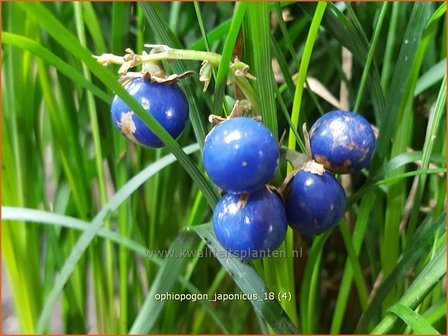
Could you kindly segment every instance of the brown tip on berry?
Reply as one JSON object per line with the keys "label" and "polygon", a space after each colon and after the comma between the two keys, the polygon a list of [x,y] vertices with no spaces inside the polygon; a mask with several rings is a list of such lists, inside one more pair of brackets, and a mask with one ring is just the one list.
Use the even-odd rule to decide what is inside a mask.
{"label": "brown tip on berry", "polygon": [[316,154],[315,161],[318,163],[324,166],[325,168],[333,173],[342,174],[348,174],[352,172],[352,163],[350,159],[346,159],[341,165],[337,165],[331,164],[325,156],[317,155]]}
{"label": "brown tip on berry", "polygon": [[325,173],[325,169],[323,165],[313,160],[309,160],[302,166],[301,170],[309,172],[321,176]]}
{"label": "brown tip on berry", "polygon": [[126,137],[133,142],[137,144],[138,144],[138,142],[134,135],[136,131],[136,126],[132,118],[133,112],[125,112],[127,113],[122,113],[120,118],[120,122],[116,123]]}
{"label": "brown tip on berry", "polygon": [[245,193],[241,194],[240,198],[237,204],[238,208],[241,209],[245,207],[249,199],[250,194],[248,193]]}

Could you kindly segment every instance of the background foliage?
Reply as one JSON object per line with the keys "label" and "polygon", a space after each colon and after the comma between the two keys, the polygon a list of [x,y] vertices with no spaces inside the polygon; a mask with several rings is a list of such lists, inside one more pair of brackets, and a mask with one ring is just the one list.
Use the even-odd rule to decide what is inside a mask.
{"label": "background foliage", "polygon": [[[437,333],[446,330],[446,211],[446,3],[118,3],[2,3],[2,256],[5,269],[2,286],[11,285],[21,332],[110,333],[360,333]],[[277,138],[286,135],[282,146],[303,151],[302,123],[312,124],[322,113],[338,108],[358,111],[379,129],[378,147],[372,165],[366,170],[341,179],[348,195],[348,213],[335,230],[315,237],[302,237],[290,231],[280,251],[301,251],[301,258],[269,258],[247,264],[234,259],[206,257],[167,258],[147,251],[222,251],[210,228],[211,211],[220,194],[206,177],[201,164],[200,148],[211,126],[207,123],[208,114],[228,115],[235,98],[241,98],[239,90],[226,82],[230,61],[236,55],[250,66],[257,80],[250,82],[255,92],[254,107]],[[176,142],[150,116],[144,119],[168,146],[163,150],[147,150],[129,143],[112,126],[109,109],[114,92],[120,95],[141,116],[143,111],[117,82],[116,67],[103,68],[90,56],[110,52],[121,56],[128,47],[141,54],[144,43],[159,43],[182,49],[209,50],[223,55],[208,91],[204,93],[197,75],[180,83],[188,98],[191,123]],[[154,294],[168,292],[197,294],[230,293],[287,293],[292,300],[243,301],[157,301]],[[165,63],[169,72],[199,71],[200,62],[178,61]],[[273,184],[279,185],[290,170],[284,159]],[[59,330],[52,313],[63,323]]]}

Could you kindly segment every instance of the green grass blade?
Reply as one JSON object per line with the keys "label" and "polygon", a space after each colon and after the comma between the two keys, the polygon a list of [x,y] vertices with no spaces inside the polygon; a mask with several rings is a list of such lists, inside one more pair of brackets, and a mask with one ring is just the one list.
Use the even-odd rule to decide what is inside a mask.
{"label": "green grass blade", "polygon": [[298,331],[285,312],[276,300],[264,300],[265,294],[269,292],[261,279],[252,267],[247,264],[242,262],[237,258],[229,256],[227,251],[219,244],[213,232],[210,223],[198,226],[192,226],[191,230],[195,231],[207,245],[241,290],[243,292],[249,295],[256,295],[258,299],[250,301],[256,310],[271,327],[274,333],[281,334],[297,333]]}
{"label": "green grass blade", "polygon": [[194,6],[196,14],[197,19],[201,33],[203,39],[205,43],[206,50],[209,52],[211,51],[209,42],[208,41],[205,27],[201,12],[199,3],[196,0],[194,3]]}
{"label": "green grass blade", "polygon": [[[231,20],[222,23],[216,27],[216,28],[209,32],[206,35],[208,43],[212,44],[222,39],[226,38],[228,32],[229,32],[231,24]],[[203,37],[196,41],[189,47],[193,50],[204,50],[206,49],[206,45]]]}
{"label": "green grass blade", "polygon": [[127,31],[129,31],[130,11],[130,3],[122,2],[115,2],[111,4],[112,6],[112,52],[120,54],[124,52],[125,49],[131,46],[126,46]]}
{"label": "green grass blade", "polygon": [[415,3],[403,41],[402,47],[398,59],[392,78],[392,82],[386,100],[386,105],[385,110],[390,112],[385,114],[379,126],[381,131],[378,138],[376,149],[376,158],[373,162],[373,167],[379,167],[383,163],[388,151],[390,141],[397,127],[398,116],[407,84],[407,80],[412,70],[411,64],[413,63],[417,48],[422,35],[431,13],[431,4],[427,3]]}
{"label": "green grass blade", "polygon": [[[112,248],[112,244],[108,241],[105,246],[106,254],[104,262],[106,267],[96,267],[102,264],[103,260],[93,252],[93,258],[97,260],[93,263],[94,271],[102,274],[95,279],[101,279],[102,283],[100,287],[96,286],[95,290],[98,292],[104,289],[107,294],[102,302],[97,302],[97,309],[101,314],[100,310],[104,309],[106,318],[104,323],[106,327],[100,326],[99,331],[111,332],[115,330],[115,312],[112,304],[110,300],[114,297],[114,280],[115,276],[114,267],[114,261]],[[99,190],[100,207],[107,203],[107,194],[105,176],[103,168],[103,151],[101,145],[101,137],[98,118],[98,111],[95,103],[93,94],[88,90],[86,93],[87,106],[92,132],[93,143],[95,152],[95,159],[96,173]],[[83,8],[80,3],[73,3],[77,35],[82,46],[87,48],[87,41],[84,23],[84,19]],[[83,75],[88,81],[92,81],[91,74],[83,63],[82,68]],[[105,221],[105,227],[109,229],[111,225],[110,221]]]}
{"label": "green grass blade", "polygon": [[[40,210],[2,206],[2,219],[5,221],[16,221],[33,222],[43,224],[54,225],[76,230],[85,231],[89,229],[90,223],[79,219],[63,215],[48,212]],[[159,267],[165,265],[165,261],[156,255],[148,255],[148,249],[144,246],[132,240],[106,228],[100,228],[97,234],[101,237],[107,239],[120,245],[135,253],[141,257],[148,259]],[[208,301],[198,301],[203,305],[204,309],[216,322],[224,333],[229,333],[221,319],[217,315],[211,308]],[[176,278],[191,294],[200,294],[201,292],[189,281],[182,277]],[[212,296],[212,293],[218,289],[216,288],[208,295]]]}
{"label": "green grass blade", "polygon": [[[41,334],[46,328],[54,306],[65,284],[69,278],[74,268],[84,252],[92,241],[98,231],[104,225],[104,220],[142,184],[150,177],[157,173],[162,169],[175,161],[174,156],[170,154],[150,165],[144,170],[133,178],[122,188],[116,193],[94,218],[89,227],[81,236],[63,266],[51,292],[45,302],[44,307],[39,318],[37,330]],[[193,145],[185,148],[185,153],[191,153],[198,149],[198,145]]]}
{"label": "green grass blade", "polygon": [[[411,309],[415,309],[419,303],[423,300],[430,291],[446,274],[446,245],[444,245],[439,250],[434,258],[417,277],[406,292],[398,302],[398,303]],[[383,334],[388,332],[395,327],[398,317],[397,315],[391,314],[387,314],[381,322],[372,330],[371,334]]]}
{"label": "green grass blade", "polygon": [[381,76],[381,86],[385,91],[389,88],[390,80],[391,73],[393,69],[393,64],[392,57],[396,39],[397,37],[396,30],[397,32],[398,16],[399,12],[400,4],[399,2],[392,2],[392,8],[391,17],[389,23],[387,38],[383,60],[383,66]]}
{"label": "green grass blade", "polygon": [[[326,28],[327,32],[334,36],[338,41],[352,53],[354,58],[359,64],[364,65],[366,61],[369,49],[368,43],[358,32],[353,25],[341,11],[336,6],[336,5],[330,2],[321,24]],[[372,104],[374,108],[376,122],[380,122],[385,110],[385,101],[382,89],[381,88],[378,70],[374,61],[371,66],[371,71],[367,83],[372,99]],[[308,14],[311,10],[312,5],[301,3],[300,5]]]}
{"label": "green grass blade", "polygon": [[[15,207],[2,206],[2,219],[6,221],[21,221],[38,223],[63,227],[76,230],[85,231],[89,229],[90,224],[89,222],[72,217],[40,210]],[[124,246],[143,257],[147,257],[147,249],[143,246],[115,232],[105,228],[100,228],[97,235]],[[156,263],[163,263],[162,259],[156,259]]]}
{"label": "green grass blade", "polygon": [[389,310],[390,312],[395,314],[403,320],[416,334],[429,335],[434,335],[439,333],[435,328],[431,326],[425,318],[408,307],[401,304],[394,304]]}
{"label": "green grass blade", "polygon": [[369,324],[373,323],[376,319],[375,318],[380,311],[381,306],[384,300],[392,290],[394,290],[398,281],[405,276],[405,275],[425,254],[428,248],[432,243],[434,235],[438,230],[444,230],[445,228],[444,223],[447,215],[444,213],[436,220],[429,224],[421,226],[420,231],[417,231],[411,244],[413,248],[406,251],[402,256],[398,264],[379,288],[376,294],[371,301],[368,308],[359,321],[355,332],[367,333]]}
{"label": "green grass blade", "polygon": [[366,311],[368,304],[368,293],[367,286],[365,282],[363,274],[358,258],[355,245],[353,241],[353,237],[351,236],[346,222],[344,220],[339,226],[346,248],[353,273],[358,294],[361,306],[362,311]]}
{"label": "green grass blade", "polygon": [[[207,41],[211,44],[220,40],[226,38],[231,26],[232,20],[227,20],[217,25],[214,29],[207,33]],[[190,48],[194,50],[202,50],[207,49],[203,38],[202,37],[190,45]],[[276,3],[268,3],[268,8],[270,12],[275,9],[277,5]],[[285,2],[280,4],[281,8],[289,5],[289,3]]]}
{"label": "green grass blade", "polygon": [[[339,334],[346,311],[349,296],[353,277],[353,269],[352,264],[348,259],[345,264],[344,271],[337,298],[330,329],[330,334]],[[361,247],[367,230],[367,226],[370,218],[370,214],[375,202],[376,196],[374,193],[368,193],[362,200],[359,209],[358,215],[356,221],[352,238],[356,255],[360,254]]]}
{"label": "green grass blade", "polygon": [[380,180],[375,183],[377,186],[385,184],[393,184],[397,182],[399,182],[404,178],[410,177],[417,176],[427,177],[427,175],[434,174],[442,174],[446,172],[446,168],[437,168],[435,169],[420,169],[400,174]]}
{"label": "green grass blade", "polygon": [[143,305],[128,334],[146,334],[150,332],[154,326],[164,306],[164,302],[156,299],[156,294],[171,292],[176,279],[184,267],[186,262],[188,259],[185,257],[180,257],[182,254],[192,250],[197,244],[197,240],[194,235],[182,233],[173,241],[169,250],[164,264],[159,271],[156,278],[154,280]]}
{"label": "green grass blade", "polygon": [[225,114],[227,114],[226,101],[223,99],[224,95],[226,82],[229,71],[231,59],[234,52],[234,48],[239,34],[244,17],[245,17],[248,4],[244,2],[235,3],[235,11],[229,27],[229,31],[227,32],[222,53],[222,58],[217,71],[214,96],[214,106],[213,113],[217,115],[222,115],[221,111],[224,103]]}
{"label": "green grass blade", "polygon": [[75,68],[41,45],[32,40],[22,36],[7,32],[2,32],[2,43],[9,45],[15,46],[28,51],[34,55],[39,57],[49,64],[54,66],[62,73],[83,87],[91,92],[106,103],[110,103],[111,98],[108,94],[88,80]]}
{"label": "green grass blade", "polygon": [[178,20],[182,4],[182,2],[174,2],[171,4],[171,8],[169,20],[169,29],[175,34],[177,34],[178,28]]}
{"label": "green grass blade", "polygon": [[275,96],[273,88],[274,84],[274,77],[272,71],[270,40],[270,15],[266,2],[249,2],[246,15],[248,24],[247,37],[245,33],[245,54],[250,53],[251,65],[252,72],[257,79],[254,84],[260,108],[257,112],[261,114],[262,120],[266,127],[270,129],[276,139],[278,138],[278,130],[277,113],[275,103]]}
{"label": "green grass blade", "polygon": [[281,31],[286,48],[290,54],[291,58],[294,59],[296,58],[296,53],[293,46],[291,39],[289,36],[287,28],[284,20],[281,6],[279,2],[275,2],[275,12],[278,22],[279,27]]}
{"label": "green grass blade", "polygon": [[[272,35],[271,36],[271,46],[275,58],[278,62],[281,71],[285,81],[285,84],[279,89],[277,89],[281,92],[285,91],[292,96],[295,90],[295,87],[294,82],[292,78],[292,74],[290,73],[286,59],[278,43]],[[284,88],[285,90],[282,89]]]}
{"label": "green grass blade", "polygon": [[366,63],[363,72],[355,104],[353,111],[358,112],[362,102],[363,98],[364,90],[370,70],[370,67],[374,57],[378,40],[385,16],[386,15],[389,3],[385,2],[383,5],[377,21],[376,26],[372,40],[367,57]]}
{"label": "green grass blade", "polygon": [[[294,96],[294,101],[292,111],[291,119],[294,125],[298,128],[299,127],[298,123],[299,119],[300,110],[302,103],[303,90],[309,64],[314,45],[318,34],[318,32],[327,4],[326,2],[319,2],[316,8],[305,45],[303,54],[299,69],[299,76],[296,83],[296,88]],[[295,148],[296,141],[294,133],[290,130],[288,141],[288,148],[293,151]]]}
{"label": "green grass blade", "polygon": [[441,81],[446,74],[446,64],[447,60],[443,58],[443,60],[439,62],[432,67],[426,72],[418,79],[414,93],[414,96],[418,96],[426,90],[437,83],[437,82]]}
{"label": "green grass blade", "polygon": [[447,305],[446,298],[442,297],[439,301],[432,305],[432,307],[427,310],[423,315],[423,317],[429,322],[427,323],[433,324],[442,319],[445,319],[447,314]]}
{"label": "green grass blade", "polygon": [[101,30],[99,21],[91,2],[82,2],[81,7],[82,5],[84,22],[97,48],[96,49],[96,53],[102,53],[106,52],[106,43]]}
{"label": "green grass blade", "polygon": [[[445,137],[446,139],[446,128],[445,130],[445,134],[439,131],[443,115],[446,115],[446,75],[443,79],[433,111],[430,116],[425,137],[425,141],[423,147],[422,165],[418,168],[423,171],[429,167],[430,157],[435,144],[435,139]],[[424,175],[419,178],[419,184],[415,200],[417,202],[421,202],[423,195],[427,177]],[[409,224],[409,231],[412,232],[415,228],[418,218],[418,213],[417,209],[412,209]]]}
{"label": "green grass blade", "polygon": [[316,326],[317,328],[318,317],[316,313],[317,304],[316,300],[319,296],[319,290],[321,266],[322,255],[324,246],[331,232],[327,232],[316,237],[313,242],[309,255],[305,269],[301,288],[300,289],[300,313],[303,333],[308,334],[317,333]]}
{"label": "green grass blade", "polygon": [[[384,177],[389,172],[398,169],[403,166],[407,164],[415,162],[422,159],[424,153],[420,151],[413,151],[415,152],[405,153],[398,155],[386,163],[378,170],[373,174],[369,176],[368,181],[357,191],[351,195],[347,199],[347,206],[349,207],[361,197],[376,183]],[[435,163],[445,163],[445,159],[443,157],[435,155],[431,155],[431,161]]]}
{"label": "green grass blade", "polygon": [[224,83],[224,79],[226,81],[229,70],[231,59],[240,28],[248,7],[248,3],[242,2],[236,3],[235,13],[233,17],[227,34],[222,53],[222,56],[220,64],[218,68],[216,86],[217,87]]}

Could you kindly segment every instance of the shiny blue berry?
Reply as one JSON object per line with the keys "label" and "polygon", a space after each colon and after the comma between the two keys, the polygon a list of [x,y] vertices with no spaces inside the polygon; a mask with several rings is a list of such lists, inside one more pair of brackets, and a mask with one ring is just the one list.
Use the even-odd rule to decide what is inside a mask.
{"label": "shiny blue berry", "polygon": [[213,228],[218,241],[223,247],[237,256],[246,259],[253,259],[263,257],[278,248],[285,238],[287,227],[287,220],[284,206],[279,197],[274,193],[265,188],[250,194],[241,195],[235,194],[225,194],[216,206],[213,215]]}
{"label": "shiny blue berry", "polygon": [[333,111],[325,114],[317,120],[310,130],[309,134],[310,136],[311,149],[314,160],[324,165],[326,169],[339,174],[349,173],[354,170],[359,170],[366,167],[369,163],[374,153],[376,141],[375,135],[369,122],[362,116],[353,112],[345,111]]}
{"label": "shiny blue berry", "polygon": [[300,170],[290,181],[286,189],[285,200],[285,206],[288,218],[289,225],[296,231],[302,234],[307,235],[319,234],[334,227],[341,219],[345,211],[346,200],[344,190],[340,184],[331,173],[325,172],[321,164],[322,169],[318,172],[311,169]]}
{"label": "shiny blue berry", "polygon": [[[184,94],[180,88],[175,84],[165,84],[153,83],[143,78],[135,78],[126,88],[130,95],[132,95],[142,106],[150,114],[164,127],[173,138],[177,138],[182,132],[188,118],[188,105]],[[111,109],[113,122],[123,134],[130,140],[135,143],[155,148],[164,147],[163,143],[123,101],[116,95],[113,100]]]}
{"label": "shiny blue berry", "polygon": [[205,168],[209,176],[214,183],[224,190],[230,193],[238,193],[251,192],[260,189],[272,179],[275,173],[279,160],[279,147],[271,131],[260,122],[250,118],[240,117],[229,119],[218,124],[206,137],[203,152],[203,160]]}

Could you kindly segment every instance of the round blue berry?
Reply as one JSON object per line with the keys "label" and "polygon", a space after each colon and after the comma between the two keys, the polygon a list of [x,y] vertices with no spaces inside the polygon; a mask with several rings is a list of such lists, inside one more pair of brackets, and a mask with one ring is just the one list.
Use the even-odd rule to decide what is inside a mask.
{"label": "round blue berry", "polygon": [[334,227],[341,219],[345,211],[345,192],[340,184],[331,173],[325,172],[322,168],[321,175],[315,172],[301,170],[290,180],[286,190],[285,201],[285,206],[288,218],[289,225],[296,231],[302,234],[307,235],[319,234]]}
{"label": "round blue berry", "polygon": [[317,120],[310,130],[309,134],[312,154],[315,161],[324,165],[326,169],[339,174],[349,173],[354,170],[359,170],[366,167],[369,163],[374,153],[376,141],[375,135],[369,122],[362,116],[353,112],[345,111],[333,111],[325,114]]}
{"label": "round blue berry", "polygon": [[266,189],[262,189],[253,193],[244,195],[230,194],[225,194],[216,206],[213,215],[213,228],[218,241],[223,247],[237,256],[246,259],[253,259],[263,257],[278,248],[285,238],[287,227],[287,220],[284,206],[279,197],[274,193]]}
{"label": "round blue berry", "polygon": [[273,178],[279,161],[279,147],[271,131],[260,122],[250,118],[240,117],[229,119],[218,124],[206,137],[203,152],[203,160],[205,169],[213,182],[224,190],[230,193],[238,193],[251,192],[260,189]]}
{"label": "round blue berry", "polygon": [[[175,84],[165,84],[153,83],[143,78],[135,78],[125,89],[141,104],[143,108],[155,118],[167,131],[173,138],[177,138],[182,132],[188,118],[188,106],[183,91]],[[121,98],[115,96],[112,103],[111,109],[113,122],[123,134],[130,140],[135,143],[155,148],[164,147],[163,143],[124,102]]]}

